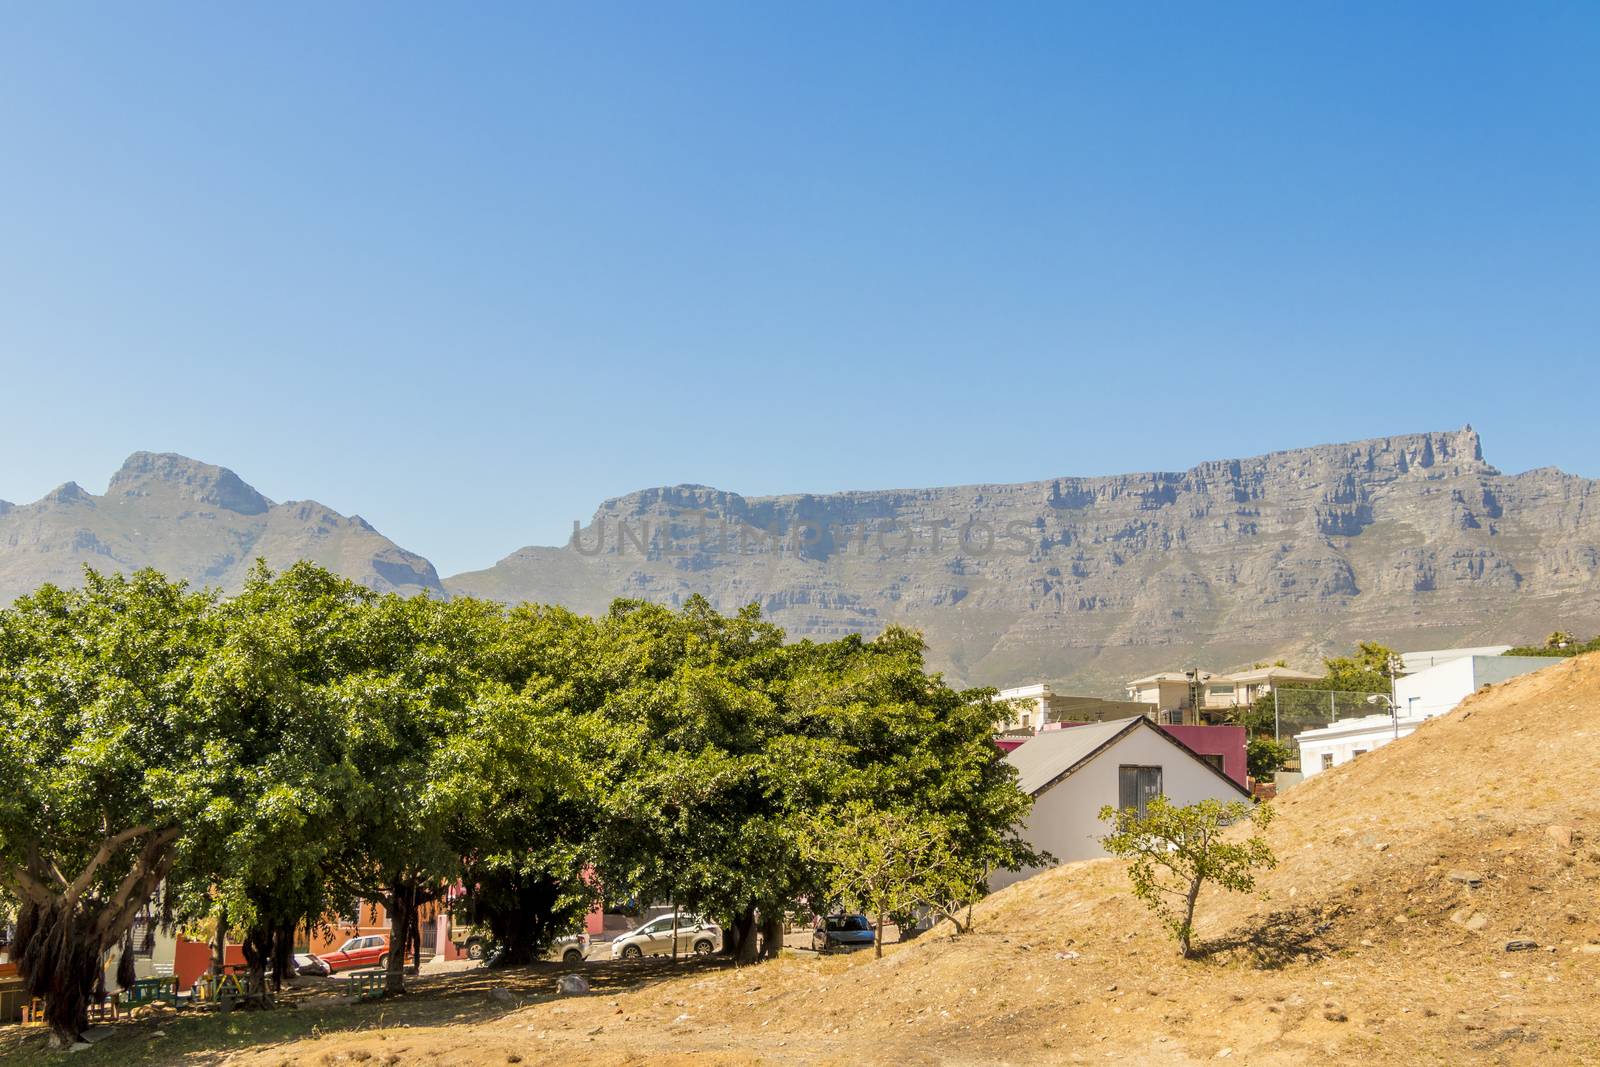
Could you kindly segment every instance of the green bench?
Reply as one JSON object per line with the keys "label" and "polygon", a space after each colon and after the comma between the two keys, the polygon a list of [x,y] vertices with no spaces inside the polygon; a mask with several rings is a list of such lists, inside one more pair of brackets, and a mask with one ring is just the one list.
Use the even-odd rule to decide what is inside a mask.
{"label": "green bench", "polygon": [[352,974],[345,980],[350,983],[357,997],[362,1000],[383,998],[387,976],[385,972],[379,972],[364,972]]}
{"label": "green bench", "polygon": [[130,1009],[143,1005],[164,1002],[176,1009],[178,1005],[177,977],[168,976],[135,980],[133,985],[119,993],[120,1006]]}

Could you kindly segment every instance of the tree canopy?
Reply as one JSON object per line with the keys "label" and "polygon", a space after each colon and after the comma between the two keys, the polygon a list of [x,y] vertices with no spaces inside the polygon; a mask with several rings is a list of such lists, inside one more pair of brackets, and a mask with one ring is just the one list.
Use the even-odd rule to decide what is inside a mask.
{"label": "tree canopy", "polygon": [[[723,920],[742,959],[776,949],[786,908],[855,899],[892,911],[911,902],[948,911],[983,894],[989,873],[1038,861],[1016,834],[1029,805],[991,739],[991,691],[958,692],[926,669],[921,635],[892,626],[877,637],[791,643],[752,606],[726,616],[697,596],[678,608],[622,599],[596,619],[558,608],[379,594],[304,562],[275,575],[259,565],[235,597],[193,592],[150,571],[124,578],[88,573],[81,590],[45,587],[0,612],[0,890],[17,899],[28,988],[49,996],[57,1038],[74,1039],[107,954],[160,891],[163,913],[239,936],[254,971],[288,972],[295,932],[367,902],[383,905],[391,923],[388,988],[401,988],[405,955],[417,946],[420,907],[448,901],[488,928],[512,960],[529,960],[576,927],[597,899],[670,902]],[[860,852],[872,843],[850,827],[893,828],[893,837],[921,841],[909,868],[858,893],[839,841]]]}

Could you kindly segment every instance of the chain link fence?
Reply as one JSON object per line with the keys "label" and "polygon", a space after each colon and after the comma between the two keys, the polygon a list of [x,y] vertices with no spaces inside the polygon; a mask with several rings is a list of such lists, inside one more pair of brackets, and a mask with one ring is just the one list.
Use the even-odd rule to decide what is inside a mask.
{"label": "chain link fence", "polygon": [[1374,716],[1390,717],[1391,713],[1388,694],[1376,695],[1366,692],[1280,688],[1274,692],[1274,732],[1278,740],[1292,744],[1296,734],[1329,725],[1335,721]]}

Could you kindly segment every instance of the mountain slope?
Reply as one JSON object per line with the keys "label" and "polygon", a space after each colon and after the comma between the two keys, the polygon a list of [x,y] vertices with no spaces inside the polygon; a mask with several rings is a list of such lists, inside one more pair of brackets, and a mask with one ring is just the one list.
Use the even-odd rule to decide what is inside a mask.
{"label": "mountain slope", "polygon": [[84,563],[105,571],[128,571],[148,566],[199,585],[237,589],[257,556],[280,568],[300,559],[313,560],[380,591],[443,593],[432,563],[395,545],[359,517],[346,517],[314,501],[272,503],[229,470],[174,454],[135,453],[112,478],[106,493],[99,497],[70,482],[30,506],[0,505],[0,604],[49,581],[69,585],[79,584]]}
{"label": "mountain slope", "polygon": [[676,603],[698,592],[726,611],[753,600],[794,636],[826,637],[904,621],[927,632],[936,664],[960,680],[984,685],[1044,680],[1111,692],[1128,676],[1197,663],[1218,669],[1282,655],[1302,665],[1366,637],[1415,648],[1451,643],[1539,638],[1555,627],[1589,632],[1600,626],[1600,511],[1593,507],[1596,483],[1548,469],[1506,476],[1485,461],[1478,435],[1470,429],[1406,435],[1201,464],[1187,471],[928,489],[749,498],[699,485],[649,489],[606,502],[566,548],[523,548],[491,568],[446,579],[448,590],[506,600],[557,601],[594,612],[618,595]]}

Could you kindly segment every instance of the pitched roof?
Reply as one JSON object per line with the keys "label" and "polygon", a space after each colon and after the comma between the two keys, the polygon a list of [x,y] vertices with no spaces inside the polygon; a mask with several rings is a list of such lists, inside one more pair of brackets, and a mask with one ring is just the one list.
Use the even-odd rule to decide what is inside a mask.
{"label": "pitched roof", "polygon": [[1137,725],[1140,719],[1122,719],[1055,730],[1042,731],[1006,756],[1005,760],[1018,770],[1018,786],[1029,795],[1036,793],[1104,745]]}
{"label": "pitched roof", "polygon": [[1130,718],[1039,732],[1030,740],[1006,754],[1003,760],[1018,770],[1018,787],[1032,797],[1075,771],[1119,739],[1141,728],[1148,728],[1247,797],[1248,791],[1177,738],[1145,716]]}

